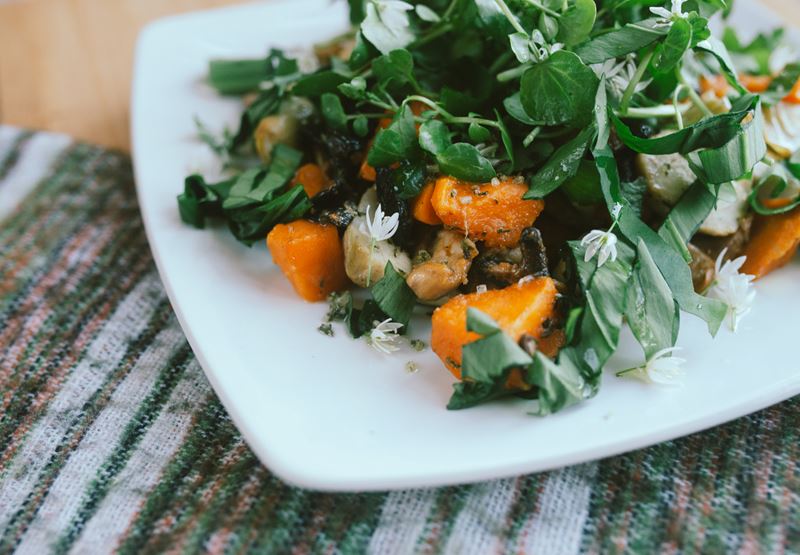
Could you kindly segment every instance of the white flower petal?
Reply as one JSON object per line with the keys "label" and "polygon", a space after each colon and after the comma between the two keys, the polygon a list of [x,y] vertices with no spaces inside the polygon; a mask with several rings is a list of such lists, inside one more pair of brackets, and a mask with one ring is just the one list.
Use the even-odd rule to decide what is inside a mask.
{"label": "white flower petal", "polygon": [[662,7],[651,7],[650,10],[651,13],[665,19],[671,19],[672,13],[666,9]]}

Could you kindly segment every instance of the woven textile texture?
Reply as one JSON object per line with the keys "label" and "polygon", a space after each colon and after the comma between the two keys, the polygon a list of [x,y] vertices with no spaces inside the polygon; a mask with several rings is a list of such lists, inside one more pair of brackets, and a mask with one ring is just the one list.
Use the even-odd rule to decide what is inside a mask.
{"label": "woven textile texture", "polygon": [[622,456],[551,472],[458,487],[366,494],[323,494],[291,487],[272,476],[253,455],[217,401],[180,330],[158,278],[140,221],[127,156],[72,142],[61,136],[0,127],[0,438],[0,553],[152,553],[164,551],[230,553],[526,553],[549,554],[600,553],[800,553],[800,400],[795,399],[711,431]]}

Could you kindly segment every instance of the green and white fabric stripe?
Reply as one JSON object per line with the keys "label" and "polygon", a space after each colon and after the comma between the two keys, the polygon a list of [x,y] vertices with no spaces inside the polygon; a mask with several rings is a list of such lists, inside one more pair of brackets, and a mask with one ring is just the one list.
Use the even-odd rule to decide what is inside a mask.
{"label": "green and white fabric stripe", "polygon": [[326,494],[290,487],[271,475],[250,451],[216,399],[180,331],[157,276],[139,219],[127,157],[73,142],[61,136],[0,127],[0,205],[7,214],[0,224],[0,543],[0,553],[241,553],[553,553],[800,553],[800,402],[796,399],[708,432],[623,456],[551,472],[458,487],[365,494]]}

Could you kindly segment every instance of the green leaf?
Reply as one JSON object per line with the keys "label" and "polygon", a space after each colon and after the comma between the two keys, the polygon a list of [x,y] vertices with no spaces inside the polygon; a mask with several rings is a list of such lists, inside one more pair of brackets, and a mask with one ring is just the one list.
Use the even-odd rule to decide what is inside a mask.
{"label": "green leaf", "polygon": [[563,145],[552,155],[541,169],[530,178],[530,187],[525,196],[526,199],[534,199],[543,198],[563,184],[568,179],[576,174],[586,151],[595,132],[595,127],[590,125],[569,141]]}
{"label": "green leaf", "polygon": [[572,202],[579,205],[590,205],[602,203],[603,197],[600,185],[600,179],[595,164],[591,161],[582,159],[575,174],[571,177],[565,180],[562,186],[563,191]]}
{"label": "green leaf", "polygon": [[514,152],[514,147],[512,138],[507,126],[497,109],[495,109],[495,113],[498,130],[507,156],[509,160],[509,171],[516,169],[516,158]]}
{"label": "green leaf", "polygon": [[231,231],[238,240],[249,246],[256,241],[262,241],[273,227],[279,223],[289,222],[303,217],[311,208],[311,203],[302,186],[297,185],[284,192],[261,205],[257,205],[235,210],[226,211],[225,216]]}
{"label": "green leaf", "polygon": [[408,83],[416,82],[413,75],[414,63],[412,56],[407,49],[398,49],[390,52],[375,59],[372,64],[372,69],[378,81],[379,86],[389,89],[400,87]]}
{"label": "green leaf", "polygon": [[504,107],[509,115],[516,120],[526,124],[534,126],[537,125],[541,125],[542,122],[538,122],[529,116],[522,105],[520,93],[516,93],[511,96],[507,97],[503,102]]}
{"label": "green leaf", "polygon": [[562,50],[554,53],[545,61],[535,65],[524,73],[521,80],[520,99],[527,114],[535,120],[541,121],[548,125],[567,125],[577,127],[585,125],[590,121],[595,95],[599,81],[592,70],[585,65],[574,53]]}
{"label": "green leaf", "polygon": [[655,70],[660,73],[667,73],[672,71],[680,62],[690,45],[692,38],[692,28],[689,22],[681,18],[677,18],[673,23],[663,43],[658,46],[652,63]]}
{"label": "green leaf", "polygon": [[613,113],[611,119],[621,141],[632,150],[641,153],[658,155],[674,153],[688,154],[693,151],[704,148],[720,148],[740,134],[745,126],[754,119],[758,112],[758,96],[749,95],[738,98],[733,104],[732,110],[727,113],[708,118],[674,133],[660,137],[646,139],[635,136],[628,126]]}
{"label": "green leaf", "polygon": [[267,171],[257,168],[246,171],[239,176],[231,189],[228,198],[224,200],[223,209],[229,210],[262,203],[271,199],[275,192],[287,184],[296,171],[302,159],[302,153],[284,144],[278,144],[273,151],[272,162]]}
{"label": "green leaf", "polygon": [[467,314],[467,319],[466,323],[467,331],[475,332],[481,335],[489,335],[501,331],[499,325],[489,316],[485,313],[473,307],[468,307]]}
{"label": "green leaf", "polygon": [[207,184],[202,176],[194,174],[185,178],[184,192],[178,196],[179,213],[184,222],[197,228],[203,228],[207,218],[222,217],[222,204],[235,180],[228,180],[215,184]]}
{"label": "green leaf", "polygon": [[368,155],[368,163],[375,167],[387,166],[404,159],[416,159],[419,148],[413,113],[407,104],[395,115],[392,123],[385,129],[379,131],[371,148]]}
{"label": "green leaf", "polygon": [[626,319],[634,335],[644,351],[645,357],[649,359],[660,350],[674,346],[679,325],[679,313],[670,289],[656,265],[643,240],[639,239],[637,246],[638,258],[634,266],[630,285],[627,291]]}
{"label": "green leaf", "polygon": [[511,391],[505,387],[505,380],[499,380],[491,384],[476,382],[456,382],[453,386],[454,391],[447,405],[447,410],[460,410],[469,408],[511,395]]}
{"label": "green leaf", "polygon": [[350,23],[354,25],[359,25],[363,20],[365,16],[366,12],[365,4],[365,0],[348,0],[349,10],[349,15]]}
{"label": "green leaf", "polygon": [[585,247],[576,241],[568,243],[583,279],[586,307],[579,326],[581,341],[576,347],[585,375],[598,377],[604,364],[617,348],[625,310],[626,297],[625,292],[629,285],[635,251],[622,241],[617,243],[617,260],[609,260],[601,267],[597,267],[596,259],[585,261]]}
{"label": "green leaf", "polygon": [[335,93],[341,84],[349,82],[350,78],[347,76],[332,70],[323,70],[307,75],[299,79],[291,90],[292,94],[305,97],[316,98],[326,93]]}
{"label": "green leaf", "polygon": [[413,309],[416,304],[416,296],[407,284],[404,276],[395,270],[391,262],[387,262],[383,276],[372,288],[372,297],[383,312],[394,321],[403,324],[403,332],[407,328]]}
{"label": "green leaf", "polygon": [[235,150],[248,143],[252,138],[254,132],[259,123],[263,118],[277,113],[281,105],[282,95],[277,87],[261,92],[251,105],[246,108],[241,117],[239,127],[231,142],[231,149]]}
{"label": "green leaf", "polygon": [[559,21],[558,30],[558,42],[562,42],[568,47],[582,42],[588,38],[593,28],[597,12],[595,0],[572,0],[567,10],[563,12]]}
{"label": "green leaf", "polygon": [[535,354],[533,363],[526,370],[526,381],[538,388],[538,415],[545,416],[557,412],[582,401],[586,398],[586,380],[582,377],[579,366],[571,360],[572,351],[568,351],[561,356],[558,364],[540,353]]}
{"label": "green leaf", "polygon": [[619,227],[623,234],[631,240],[643,239],[659,269],[672,290],[673,297],[684,311],[694,314],[707,322],[710,333],[714,336],[721,325],[727,311],[726,305],[720,301],[701,296],[694,291],[691,272],[682,255],[666,242],[654,231],[637,217],[621,194],[619,176],[616,162],[611,149],[607,147],[596,148],[593,154],[601,177],[601,184],[608,209],[611,210],[614,203],[622,203],[624,208],[619,223]]}
{"label": "green leaf", "polygon": [[437,162],[442,173],[465,181],[484,182],[491,180],[496,174],[491,162],[483,156],[475,146],[468,143],[454,143],[437,155]]}
{"label": "green leaf", "polygon": [[324,93],[321,97],[321,108],[322,114],[328,125],[333,129],[338,131],[342,131],[346,130],[346,126],[347,118],[338,95],[331,93]]}
{"label": "green leaf", "polygon": [[366,137],[369,133],[369,122],[367,118],[362,115],[357,117],[353,121],[353,130],[357,136],[362,137]]}
{"label": "green leaf", "polygon": [[422,160],[417,161],[403,160],[396,169],[392,170],[390,178],[391,187],[399,198],[403,200],[408,200],[416,197],[428,181],[427,164]]}
{"label": "green leaf", "polygon": [[687,191],[671,211],[666,219],[659,229],[658,233],[664,241],[671,245],[684,256],[687,261],[691,260],[686,244],[694,235],[713,209],[716,202],[716,195],[709,185],[701,181],[697,181]]}
{"label": "green leaf", "polygon": [[475,143],[482,143],[486,142],[491,138],[491,134],[488,129],[472,121],[468,127],[468,135],[471,141]]}
{"label": "green leaf", "polygon": [[697,49],[713,56],[718,62],[727,81],[739,94],[744,95],[748,94],[747,90],[738,82],[738,73],[734,67],[733,61],[724,43],[713,36],[697,45]]}
{"label": "green leaf", "polygon": [[277,76],[284,76],[293,74],[298,71],[297,61],[286,58],[282,51],[273,48],[266,58],[257,59],[222,60],[218,59],[209,61],[209,83],[222,95],[239,95],[258,90],[259,86]]}
{"label": "green leaf", "polygon": [[618,29],[598,36],[576,47],[575,52],[585,64],[601,63],[609,59],[618,58],[636,52],[650,45],[664,37],[669,29],[657,26],[658,19],[653,18],[636,23],[629,23]]}
{"label": "green leaf", "polygon": [[527,63],[533,60],[532,52],[530,46],[530,38],[527,33],[521,32],[515,32],[508,36],[510,47],[516,58],[521,63]]}
{"label": "green leaf", "polygon": [[451,134],[447,125],[440,121],[432,119],[422,123],[419,130],[419,143],[422,148],[435,156],[441,153],[451,145]]}
{"label": "green leaf", "polygon": [[763,113],[757,101],[752,116],[747,115],[741,120],[739,131],[730,141],[717,148],[709,148],[690,153],[687,157],[695,174],[707,183],[720,184],[736,180],[750,173],[756,164],[767,155],[767,147],[764,137]]}
{"label": "green leaf", "polygon": [[771,167],[768,173],[760,178],[754,185],[753,189],[748,198],[749,203],[755,212],[764,216],[770,216],[790,211],[800,205],[800,193],[793,199],[789,198],[785,205],[775,208],[768,207],[763,204],[762,200],[766,198],[787,198],[782,195],[789,186],[792,179],[791,175],[796,178],[795,172],[797,165],[798,156],[797,152],[786,164],[776,163]]}
{"label": "green leaf", "polygon": [[504,332],[495,332],[465,345],[462,349],[462,379],[480,383],[493,384],[505,378],[507,369],[525,367],[531,363],[531,356],[526,352]]}

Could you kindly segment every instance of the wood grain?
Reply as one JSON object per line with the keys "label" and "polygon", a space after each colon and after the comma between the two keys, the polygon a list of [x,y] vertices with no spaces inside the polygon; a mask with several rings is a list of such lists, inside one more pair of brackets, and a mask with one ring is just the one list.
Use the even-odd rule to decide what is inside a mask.
{"label": "wood grain", "polygon": [[[237,0],[24,0],[0,5],[0,122],[27,127],[60,131],[91,142],[127,150],[129,145],[129,97],[133,50],[138,31],[147,22],[165,15],[235,3]],[[761,0],[786,18],[786,22],[800,27],[800,0]]]}
{"label": "wood grain", "polygon": [[14,125],[65,132],[78,138],[111,147],[127,150],[129,145],[129,95],[134,45],[138,32],[145,23],[165,15],[234,3],[234,0],[29,0],[0,5],[0,121]]}

